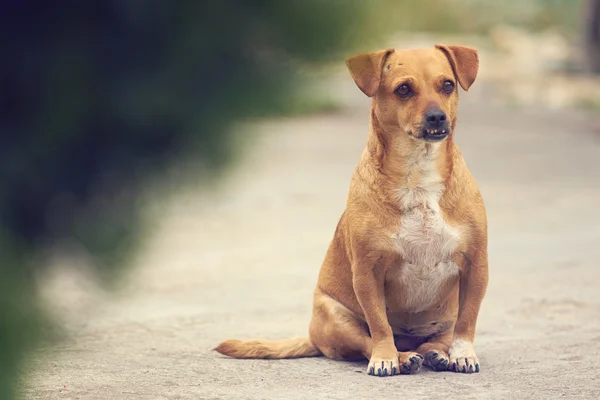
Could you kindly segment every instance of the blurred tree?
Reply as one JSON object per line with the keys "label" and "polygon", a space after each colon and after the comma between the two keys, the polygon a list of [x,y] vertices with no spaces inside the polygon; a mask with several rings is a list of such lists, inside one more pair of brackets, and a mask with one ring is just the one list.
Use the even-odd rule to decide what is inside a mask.
{"label": "blurred tree", "polygon": [[588,70],[593,73],[600,74],[600,0],[586,0],[584,4],[583,22],[584,52]]}
{"label": "blurred tree", "polygon": [[[171,162],[187,156],[201,161],[207,172],[231,162],[231,139],[228,128],[235,120],[283,112],[299,83],[296,72],[300,66],[347,55],[352,46],[378,37],[377,27],[385,27],[386,3],[361,0],[204,0],[200,1],[116,0],[88,1],[65,0],[58,2],[25,0],[1,3],[0,16],[0,106],[0,350],[0,399],[13,399],[18,368],[25,353],[38,340],[42,318],[32,282],[37,263],[32,260],[36,250],[58,238],[73,237],[93,254],[98,270],[123,267],[123,258],[139,234],[135,198],[140,181],[163,170]],[[108,195],[95,201],[99,190]]]}

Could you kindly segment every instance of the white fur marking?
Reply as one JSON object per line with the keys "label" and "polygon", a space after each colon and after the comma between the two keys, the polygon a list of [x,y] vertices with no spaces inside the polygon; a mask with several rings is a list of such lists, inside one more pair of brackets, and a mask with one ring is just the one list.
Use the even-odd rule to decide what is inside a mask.
{"label": "white fur marking", "polygon": [[405,306],[413,312],[421,312],[431,307],[436,299],[440,288],[448,279],[458,274],[459,267],[454,262],[441,262],[432,266],[421,266],[413,264],[405,263],[402,267],[400,278],[403,284],[404,290]]}
{"label": "white fur marking", "polygon": [[413,154],[408,157],[410,165],[407,172],[407,176],[411,177],[411,174],[419,174],[420,179],[417,185],[404,184],[398,191],[398,202],[403,210],[409,210],[415,207],[426,204],[433,203],[437,205],[444,189],[444,184],[442,179],[437,170],[436,159],[436,154],[439,147],[439,143],[429,144],[430,147],[418,147]]}
{"label": "white fur marking", "polygon": [[432,144],[430,148],[420,149],[414,154],[407,174],[416,173],[420,175],[417,184],[406,183],[398,192],[398,200],[403,213],[401,218],[399,231],[395,236],[398,251],[405,262],[401,269],[400,278],[406,291],[403,295],[406,306],[416,312],[423,311],[432,305],[441,286],[450,278],[458,274],[460,268],[450,259],[460,244],[460,229],[448,225],[442,215],[439,202],[444,189],[443,181],[437,170],[436,163],[436,154],[439,144]]}
{"label": "white fur marking", "polygon": [[462,339],[455,339],[452,343],[449,351],[449,355],[451,359],[458,358],[472,358],[477,359],[473,343],[466,341]]}

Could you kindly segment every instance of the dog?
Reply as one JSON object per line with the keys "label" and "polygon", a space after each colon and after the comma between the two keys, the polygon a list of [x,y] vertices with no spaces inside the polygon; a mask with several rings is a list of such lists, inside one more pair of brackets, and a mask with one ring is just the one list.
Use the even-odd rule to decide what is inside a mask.
{"label": "dog", "polygon": [[370,127],[366,147],[352,177],[345,211],[340,218],[320,271],[313,301],[313,311],[308,337],[277,340],[224,341],[214,349],[221,354],[237,358],[280,359],[323,355],[334,360],[369,359],[367,374],[377,376],[415,373],[424,365],[436,371],[448,370],[465,373],[480,372],[480,365],[474,346],[476,323],[488,283],[487,219],[482,196],[454,140],[457,119],[458,85],[466,92],[475,81],[479,67],[478,52],[473,48],[438,44],[431,48],[395,50],[389,49],[355,55],[346,60],[347,67],[358,88],[371,99]]}

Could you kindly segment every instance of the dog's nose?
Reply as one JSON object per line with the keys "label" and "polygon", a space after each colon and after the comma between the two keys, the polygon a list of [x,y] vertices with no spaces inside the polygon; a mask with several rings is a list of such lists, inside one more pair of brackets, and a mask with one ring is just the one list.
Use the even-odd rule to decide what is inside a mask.
{"label": "dog's nose", "polygon": [[429,126],[433,128],[437,128],[441,126],[446,120],[446,115],[443,111],[439,110],[435,111],[430,111],[426,113],[425,118]]}

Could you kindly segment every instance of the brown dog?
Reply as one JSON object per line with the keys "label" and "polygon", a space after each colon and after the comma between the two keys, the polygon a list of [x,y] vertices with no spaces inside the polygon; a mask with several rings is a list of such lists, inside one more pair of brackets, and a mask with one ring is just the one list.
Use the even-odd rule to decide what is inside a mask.
{"label": "brown dog", "polygon": [[369,359],[368,374],[381,376],[415,372],[424,364],[438,371],[478,372],[480,368],[473,344],[477,317],[488,283],[487,222],[482,197],[453,139],[458,103],[457,82],[466,92],[475,80],[478,70],[478,55],[475,49],[459,46],[436,45],[435,48],[396,51],[391,49],[353,56],[345,62],[359,89],[372,99],[370,129],[366,148],[352,178],[346,209],[340,220],[322,266],[314,296],[313,314],[309,332],[311,337],[281,340],[225,341],[217,346],[216,351],[237,358],[288,358],[324,355],[332,359]]}

